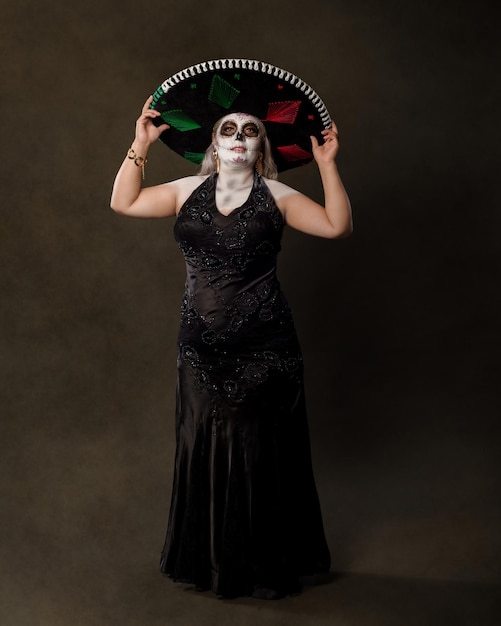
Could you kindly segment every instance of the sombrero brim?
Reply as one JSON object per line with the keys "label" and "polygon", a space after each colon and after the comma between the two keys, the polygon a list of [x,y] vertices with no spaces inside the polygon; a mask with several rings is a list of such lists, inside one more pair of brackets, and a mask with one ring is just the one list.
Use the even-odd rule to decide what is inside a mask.
{"label": "sombrero brim", "polygon": [[243,112],[257,117],[264,123],[278,171],[284,171],[310,162],[313,157],[311,150],[311,135],[322,141],[321,131],[331,126],[331,119],[325,105],[313,89],[293,74],[265,62],[243,59],[220,59],[197,64],[185,69],[166,80],[154,93],[151,107],[162,114],[154,121],[158,125],[168,123],[171,127],[162,133],[160,140],[170,148],[191,162],[200,164],[211,141],[213,125],[218,119],[232,112]]}

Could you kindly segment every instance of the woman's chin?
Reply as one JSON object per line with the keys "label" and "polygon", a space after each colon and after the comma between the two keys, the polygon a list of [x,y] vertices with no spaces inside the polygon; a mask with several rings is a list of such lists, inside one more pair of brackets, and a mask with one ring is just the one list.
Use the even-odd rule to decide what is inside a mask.
{"label": "woman's chin", "polygon": [[238,171],[242,171],[252,169],[254,165],[253,162],[241,156],[233,158],[229,161],[226,162],[226,168],[229,170]]}

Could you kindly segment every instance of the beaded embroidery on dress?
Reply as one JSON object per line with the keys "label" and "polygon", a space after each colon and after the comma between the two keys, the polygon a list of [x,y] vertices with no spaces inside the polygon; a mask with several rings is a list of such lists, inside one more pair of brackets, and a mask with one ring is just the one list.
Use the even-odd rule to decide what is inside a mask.
{"label": "beaded embroidery on dress", "polygon": [[187,274],[178,344],[178,370],[175,471],[168,531],[161,559],[161,571],[176,579],[227,597],[252,594],[256,588],[273,589],[280,595],[298,590],[299,576],[328,571],[330,562],[312,470],[304,399],[302,357],[291,314],[275,273],[284,221],[264,180],[256,174],[248,200],[226,216],[218,211],[215,200],[216,174],[211,175],[195,190],[180,210],[173,232],[186,261]]}

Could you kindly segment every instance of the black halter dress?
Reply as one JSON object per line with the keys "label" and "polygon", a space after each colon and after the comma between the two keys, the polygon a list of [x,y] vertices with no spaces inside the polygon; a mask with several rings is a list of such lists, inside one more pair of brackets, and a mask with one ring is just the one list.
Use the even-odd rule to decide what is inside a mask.
{"label": "black halter dress", "polygon": [[161,557],[161,571],[178,580],[226,597],[253,594],[256,588],[273,589],[281,596],[298,590],[300,576],[329,571],[330,561],[312,469],[303,387],[302,357],[291,314],[275,273],[284,221],[264,180],[256,174],[248,201],[226,216],[218,211],[215,201],[216,174],[211,175],[198,187],[184,204],[175,223],[174,234],[186,261],[187,275],[178,344],[178,369],[175,471],[168,531]]}

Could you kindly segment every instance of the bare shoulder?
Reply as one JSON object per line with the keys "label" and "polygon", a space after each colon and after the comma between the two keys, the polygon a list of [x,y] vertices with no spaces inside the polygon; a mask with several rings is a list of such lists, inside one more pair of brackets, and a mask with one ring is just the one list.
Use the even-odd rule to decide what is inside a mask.
{"label": "bare shoulder", "polygon": [[190,176],[181,178],[165,183],[165,186],[175,189],[179,194],[185,191],[189,191],[190,193],[204,182],[207,178],[207,176],[193,175],[195,176]]}
{"label": "bare shoulder", "polygon": [[277,203],[284,198],[291,195],[301,193],[293,188],[277,180],[265,179],[264,180],[272,195]]}
{"label": "bare shoulder", "polygon": [[278,208],[285,217],[285,215],[291,200],[305,196],[293,188],[277,180],[264,179],[273,197]]}
{"label": "bare shoulder", "polygon": [[178,179],[165,183],[165,187],[169,188],[175,191],[176,197],[176,213],[179,212],[180,208],[193,192],[198,187],[209,177],[206,175],[195,175]]}

